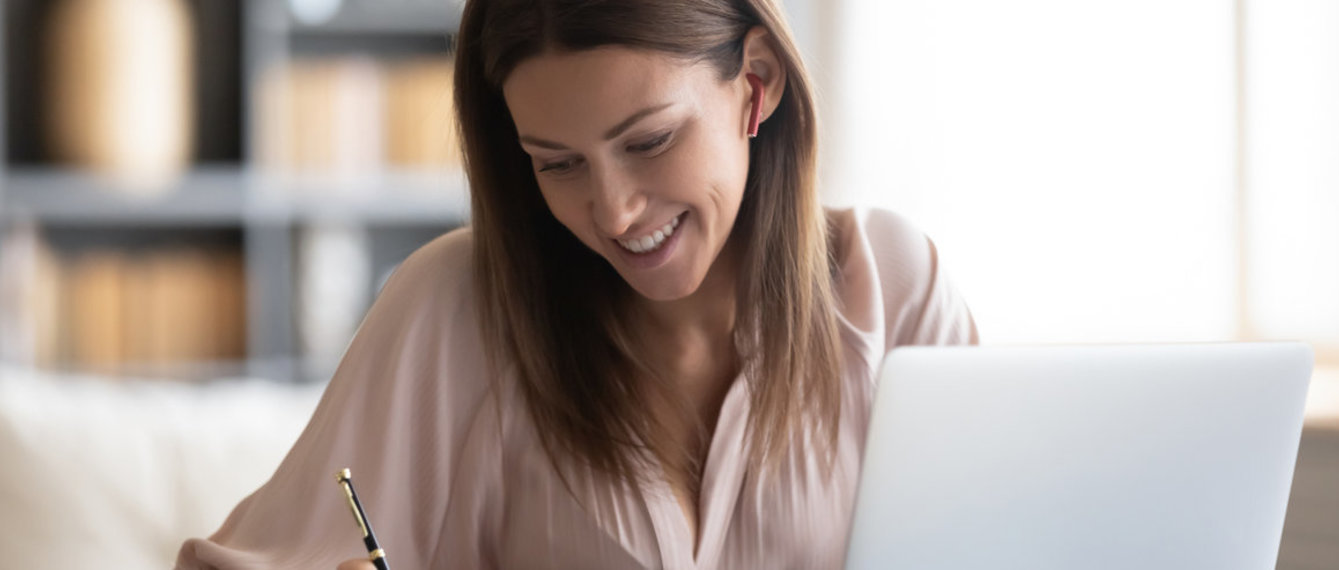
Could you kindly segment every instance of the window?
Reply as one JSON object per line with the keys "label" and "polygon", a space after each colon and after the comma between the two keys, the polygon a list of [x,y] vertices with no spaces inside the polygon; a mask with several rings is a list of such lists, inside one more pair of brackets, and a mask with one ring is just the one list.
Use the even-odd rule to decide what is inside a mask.
{"label": "window", "polygon": [[1339,343],[1339,7],[1332,2],[1214,1],[1089,3],[1054,0],[847,0],[832,7],[830,32],[822,36],[818,73],[825,123],[823,178],[829,204],[874,203],[906,214],[934,239],[951,274],[972,306],[987,342],[1138,342],[1290,338],[1312,341],[1322,354]]}

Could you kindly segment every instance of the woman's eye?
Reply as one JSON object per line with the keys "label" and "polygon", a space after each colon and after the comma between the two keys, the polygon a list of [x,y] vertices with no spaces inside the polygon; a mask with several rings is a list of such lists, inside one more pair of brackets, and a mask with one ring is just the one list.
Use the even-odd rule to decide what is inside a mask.
{"label": "woman's eye", "polygon": [[673,133],[666,133],[650,141],[644,143],[628,146],[629,150],[636,152],[649,152],[665,144]]}
{"label": "woman's eye", "polygon": [[544,172],[561,173],[565,172],[571,169],[573,166],[574,161],[570,159],[558,162],[545,164],[539,168],[539,172],[544,173]]}

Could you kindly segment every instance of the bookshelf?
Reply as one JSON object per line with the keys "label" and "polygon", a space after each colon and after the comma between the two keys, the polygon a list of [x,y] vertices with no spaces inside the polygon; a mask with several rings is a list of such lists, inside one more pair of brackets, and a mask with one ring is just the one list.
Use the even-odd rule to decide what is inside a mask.
{"label": "bookshelf", "polygon": [[[190,159],[147,192],[99,167],[52,150],[51,117],[62,103],[51,95],[53,13],[75,0],[8,0],[0,6],[0,158],[0,358],[15,364],[77,372],[196,381],[243,374],[293,383],[328,379],[353,331],[389,272],[415,248],[468,220],[467,186],[449,137],[449,44],[459,21],[459,3],[439,0],[237,0],[138,0],[133,4],[184,7],[189,20]],[[314,19],[297,4],[335,10]]]}

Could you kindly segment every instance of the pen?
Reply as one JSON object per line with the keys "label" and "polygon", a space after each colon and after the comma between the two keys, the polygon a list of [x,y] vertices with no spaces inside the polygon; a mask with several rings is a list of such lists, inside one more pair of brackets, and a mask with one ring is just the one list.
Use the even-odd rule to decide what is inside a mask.
{"label": "pen", "polygon": [[370,524],[367,519],[352,485],[350,469],[345,468],[335,474],[337,483],[343,488],[351,510],[362,534],[364,543],[368,551],[369,559],[378,570],[389,570],[385,557],[385,552],[378,544]]}

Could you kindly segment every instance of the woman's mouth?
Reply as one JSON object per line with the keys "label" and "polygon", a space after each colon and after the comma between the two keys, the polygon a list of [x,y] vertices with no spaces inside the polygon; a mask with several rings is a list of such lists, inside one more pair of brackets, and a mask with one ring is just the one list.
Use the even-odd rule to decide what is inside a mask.
{"label": "woman's mouth", "polygon": [[684,224],[687,220],[688,212],[685,211],[649,234],[629,239],[615,240],[618,252],[624,266],[640,270],[656,268],[664,264],[674,252],[677,243],[685,232]]}
{"label": "woman's mouth", "polygon": [[674,233],[684,214],[680,214],[652,233],[642,237],[615,241],[627,251],[638,254],[644,254],[653,252],[661,248]]}

